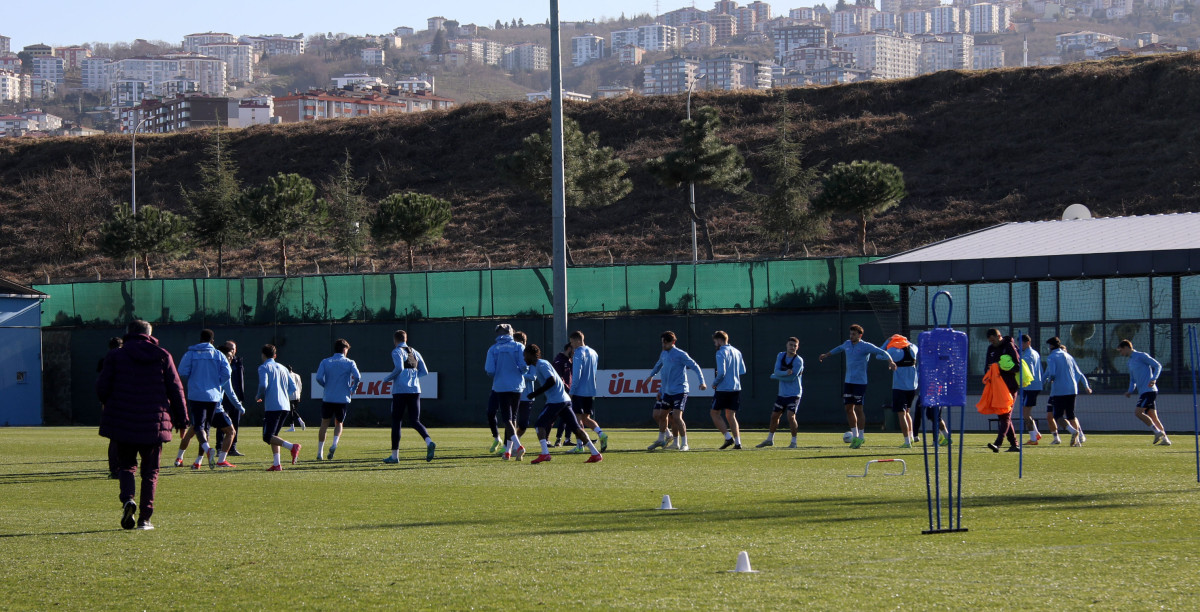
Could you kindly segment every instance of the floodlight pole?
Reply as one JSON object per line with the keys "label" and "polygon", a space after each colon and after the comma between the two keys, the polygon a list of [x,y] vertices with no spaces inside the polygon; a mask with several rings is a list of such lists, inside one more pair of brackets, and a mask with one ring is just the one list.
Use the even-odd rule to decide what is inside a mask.
{"label": "floodlight pole", "polygon": [[565,189],[564,166],[560,28],[558,0],[550,0],[550,30],[551,38],[550,61],[551,85],[551,120],[552,160],[551,169],[553,256],[553,345],[545,354],[554,354],[567,343],[568,333],[566,243],[565,216]]}
{"label": "floodlight pole", "polygon": [[[142,125],[151,118],[147,117],[140,120],[135,126],[132,131],[131,152],[131,173],[132,177],[131,184],[131,209],[134,219],[133,231],[136,231],[136,214],[137,210],[136,197],[136,134]],[[133,254],[132,275],[133,280],[137,278],[137,255],[136,250]]]}
{"label": "floodlight pole", "polygon": [[[689,197],[691,214],[692,254],[692,263],[696,265],[698,258],[697,225],[695,220],[696,212],[694,181],[689,181]],[[695,84],[706,77],[707,73],[701,73],[693,79],[692,79],[688,86],[686,110],[686,117],[689,122],[691,119],[691,111],[690,113],[692,92]]]}

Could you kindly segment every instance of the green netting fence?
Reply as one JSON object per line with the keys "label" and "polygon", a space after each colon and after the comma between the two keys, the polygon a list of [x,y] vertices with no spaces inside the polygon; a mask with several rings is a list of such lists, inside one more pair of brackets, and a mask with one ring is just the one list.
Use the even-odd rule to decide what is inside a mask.
{"label": "green netting fence", "polygon": [[[120,325],[137,316],[153,323],[258,324],[544,315],[552,313],[552,272],[548,267],[425,272],[246,278],[149,279],[34,285],[49,296],[43,306],[42,326]],[[898,303],[897,287],[860,285],[857,266],[875,258],[854,257],[771,261],[573,267],[568,270],[568,302],[570,313],[605,313],[656,311],[838,308],[863,309]]]}

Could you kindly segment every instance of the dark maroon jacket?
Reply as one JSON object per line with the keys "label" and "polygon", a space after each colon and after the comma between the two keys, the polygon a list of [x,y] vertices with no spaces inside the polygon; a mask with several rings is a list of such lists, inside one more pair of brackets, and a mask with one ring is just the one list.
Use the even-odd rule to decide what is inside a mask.
{"label": "dark maroon jacket", "polygon": [[184,390],[173,359],[169,352],[159,347],[155,338],[143,334],[125,336],[125,346],[110,351],[105,357],[103,367],[96,383],[96,392],[104,408],[101,416],[100,435],[116,441],[134,444],[155,444],[172,441],[171,432],[175,425],[186,425],[188,417]]}
{"label": "dark maroon jacket", "polygon": [[571,387],[572,377],[572,365],[571,358],[563,353],[559,353],[553,360],[552,365],[563,381],[565,389],[569,392]]}

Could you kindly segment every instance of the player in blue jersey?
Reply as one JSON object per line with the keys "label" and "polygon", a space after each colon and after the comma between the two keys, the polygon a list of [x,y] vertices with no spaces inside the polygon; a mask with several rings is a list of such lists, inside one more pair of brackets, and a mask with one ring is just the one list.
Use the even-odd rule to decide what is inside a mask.
{"label": "player in blue jersey", "polygon": [[530,367],[525,363],[522,354],[525,346],[514,340],[512,327],[508,324],[499,324],[495,330],[497,336],[493,345],[488,349],[485,365],[485,372],[493,378],[491,402],[495,402],[500,419],[503,423],[505,433],[503,451],[503,460],[509,460],[514,457],[520,460],[525,451],[516,432],[515,418],[521,394],[524,390],[524,375]]}
{"label": "player in blue jersey", "polygon": [[1072,434],[1071,446],[1081,446],[1087,440],[1076,414],[1076,398],[1081,385],[1088,394],[1092,393],[1089,383],[1072,356],[1066,350],[1057,335],[1046,342],[1052,350],[1045,360],[1047,365],[1044,380],[1050,384],[1050,397],[1048,405],[1047,419],[1053,439],[1051,444],[1061,444],[1057,420],[1063,419],[1069,432]]}
{"label": "player in blue jersey", "polygon": [[1122,339],[1118,346],[1118,351],[1121,356],[1128,358],[1128,367],[1130,382],[1125,397],[1130,397],[1136,392],[1139,398],[1135,410],[1135,416],[1153,430],[1155,435],[1154,443],[1170,447],[1171,443],[1157,414],[1156,406],[1157,390],[1157,380],[1162,370],[1161,364],[1147,353],[1136,351],[1129,339]]}
{"label": "player in blue jersey", "polygon": [[798,425],[796,417],[802,394],[801,376],[804,370],[804,361],[798,354],[799,339],[795,337],[788,337],[785,346],[785,351],[778,354],[774,362],[771,378],[778,381],[778,390],[771,416],[768,437],[755,447],[760,448],[773,446],[773,438],[782,416],[786,415],[791,433],[791,442],[787,448],[797,448]]}
{"label": "player in blue jersey", "polygon": [[746,369],[741,352],[728,343],[729,337],[725,331],[716,331],[713,335],[714,344],[717,349],[715,357],[715,376],[713,381],[714,395],[711,411],[711,419],[724,436],[725,440],[720,449],[725,449],[733,446],[736,451],[741,449],[740,430],[736,415],[740,407],[741,375],[745,375]]}
{"label": "player in blue jersey", "polygon": [[[320,362],[316,375],[316,382],[324,388],[322,407],[322,417],[318,437],[318,449],[317,460],[332,459],[338,447],[349,405],[361,379],[361,375],[355,362],[347,357],[351,346],[345,339],[338,339],[333,344],[334,354]],[[334,434],[328,456],[324,456],[327,430],[332,421],[334,428]]]}
{"label": "player in blue jersey", "polygon": [[[913,432],[913,423],[909,410],[912,406],[917,395],[918,383],[917,360],[918,347],[914,345],[903,335],[893,334],[885,344],[885,349],[893,363],[897,366],[893,372],[892,397],[891,409],[897,415],[903,439],[900,448],[911,448],[914,439]],[[877,360],[884,357],[877,356]]]}
{"label": "player in blue jersey", "polygon": [[[515,417],[516,432],[518,437],[524,436],[527,429],[531,413],[533,402],[529,394],[534,390],[535,374],[534,369],[530,368],[524,375],[524,389],[521,393]],[[528,340],[527,335],[522,331],[515,331],[513,335],[514,340],[524,346],[527,346]]]}
{"label": "player in blue jersey", "polygon": [[[609,436],[602,430],[595,417],[594,399],[597,394],[597,379],[598,355],[596,351],[586,345],[583,332],[576,330],[569,335],[569,340],[574,349],[572,360],[572,378],[571,397],[573,409],[581,426],[588,428],[595,432],[600,442],[601,453],[607,449]],[[583,453],[583,439],[577,438],[575,448],[570,452]]]}
{"label": "player in blue jersey", "polygon": [[1020,355],[1022,360],[1029,369],[1032,376],[1031,383],[1024,387],[1023,418],[1028,428],[1029,434],[1029,440],[1024,444],[1038,445],[1042,436],[1038,430],[1036,419],[1031,413],[1037,404],[1037,399],[1043,389],[1043,373],[1040,354],[1033,348],[1031,335],[1023,334],[1021,338],[1021,348]]}
{"label": "player in blue jersey", "polygon": [[844,408],[851,431],[851,448],[860,448],[865,441],[865,427],[866,423],[863,408],[867,386],[867,368],[871,355],[877,355],[888,361],[889,370],[895,371],[896,364],[884,349],[862,340],[863,328],[857,324],[849,326],[849,339],[842,344],[819,356],[821,363],[828,357],[840,353],[845,353],[846,372],[844,380],[843,395]]}
{"label": "player in blue jersey", "polygon": [[[683,423],[682,415],[685,409],[690,388],[685,371],[691,369],[698,377],[700,391],[707,388],[703,373],[697,363],[685,352],[675,346],[677,338],[673,332],[667,331],[660,335],[662,353],[645,381],[648,385],[655,375],[661,372],[662,401],[672,414],[678,413],[678,425]],[[683,451],[688,451],[686,429],[681,427],[673,448]]]}
{"label": "player in blue jersey", "polygon": [[524,349],[523,354],[524,360],[533,374],[534,383],[538,387],[528,394],[533,400],[541,394],[546,394],[546,403],[536,423],[540,446],[540,455],[530,463],[537,464],[551,460],[548,439],[551,427],[560,416],[566,419],[568,426],[591,454],[586,463],[595,463],[603,460],[601,453],[590,440],[585,430],[579,425],[572,407],[571,398],[568,394],[564,383],[550,362],[542,358],[539,346],[531,344]]}

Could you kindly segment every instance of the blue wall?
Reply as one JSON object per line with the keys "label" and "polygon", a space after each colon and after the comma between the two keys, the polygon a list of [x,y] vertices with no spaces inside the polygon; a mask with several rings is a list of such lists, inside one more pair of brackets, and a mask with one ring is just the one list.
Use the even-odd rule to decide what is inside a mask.
{"label": "blue wall", "polygon": [[[41,310],[36,299],[0,297],[0,426],[29,425],[42,425],[42,387],[41,338]],[[29,310],[19,315],[13,315],[31,306]]]}

